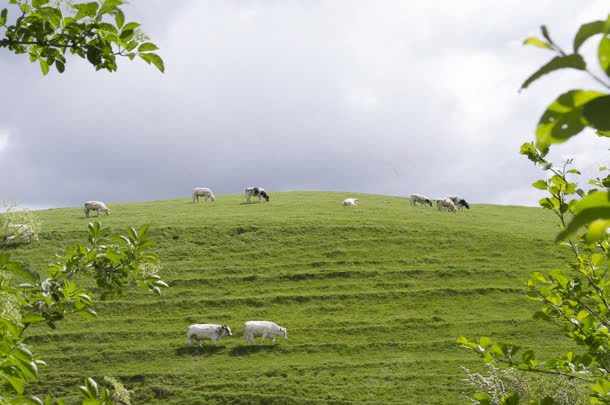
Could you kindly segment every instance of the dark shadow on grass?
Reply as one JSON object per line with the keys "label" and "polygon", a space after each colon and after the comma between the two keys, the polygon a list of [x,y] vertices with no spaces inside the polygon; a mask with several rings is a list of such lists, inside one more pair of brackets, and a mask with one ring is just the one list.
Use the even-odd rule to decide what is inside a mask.
{"label": "dark shadow on grass", "polygon": [[188,346],[177,348],[175,351],[176,355],[181,356],[191,355],[192,356],[209,356],[223,350],[226,346],[220,346],[206,345],[201,347],[197,346]]}
{"label": "dark shadow on grass", "polygon": [[239,346],[232,348],[229,352],[229,356],[243,356],[261,352],[268,352],[276,350],[277,346],[273,345],[250,345],[248,346]]}

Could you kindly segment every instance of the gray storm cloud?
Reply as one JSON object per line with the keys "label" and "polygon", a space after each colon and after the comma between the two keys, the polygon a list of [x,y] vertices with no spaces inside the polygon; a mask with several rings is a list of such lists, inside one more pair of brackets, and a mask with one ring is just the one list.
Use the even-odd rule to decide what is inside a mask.
{"label": "gray storm cloud", "polygon": [[[579,23],[603,17],[609,11],[602,0],[554,7],[550,0],[530,4],[525,0],[497,3],[484,1],[451,2],[357,1],[310,2],[306,1],[184,1],[171,3],[159,1],[132,1],[126,13],[140,23],[158,46],[168,68],[164,75],[142,62],[122,61],[117,73],[96,72],[82,60],[72,60],[64,74],[52,73],[45,77],[25,58],[0,50],[4,81],[0,112],[0,199],[14,199],[31,206],[70,206],[88,199],[123,201],[187,197],[194,186],[211,186],[217,194],[241,192],[246,186],[259,185],[271,191],[304,189],[343,190],[401,195],[419,192],[436,197],[456,192],[476,202],[534,205],[540,194],[527,186],[541,174],[517,153],[521,143],[532,139],[535,123],[546,105],[560,92],[577,87],[595,87],[580,75],[567,72],[537,83],[521,94],[516,93],[523,79],[552,56],[539,49],[521,48],[521,40],[546,22],[554,36],[568,45]],[[606,159],[589,134],[566,148],[557,147],[557,156],[573,150],[579,163]]]}

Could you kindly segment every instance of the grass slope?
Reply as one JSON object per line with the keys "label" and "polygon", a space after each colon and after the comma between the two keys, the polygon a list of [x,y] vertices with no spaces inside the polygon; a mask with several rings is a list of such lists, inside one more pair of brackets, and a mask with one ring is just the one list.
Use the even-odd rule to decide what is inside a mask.
{"label": "grass slope", "polygon": [[[551,216],[539,209],[507,206],[475,205],[471,210],[455,214],[438,212],[435,208],[412,208],[404,198],[327,192],[272,193],[271,203],[242,204],[242,195],[219,196],[216,202],[194,204],[188,199],[111,205],[111,217],[103,217],[103,223],[117,231],[127,226],[152,222],[164,276],[170,285],[161,298],[139,291],[98,305],[99,321],[89,321],[71,315],[55,332],[41,327],[28,329],[29,341],[48,363],[36,390],[64,394],[76,400],[75,386],[86,376],[114,375],[133,391],[134,403],[392,403],[435,404],[464,402],[461,366],[481,368],[478,358],[455,344],[456,337],[486,335],[538,349],[559,350],[565,343],[555,328],[530,318],[537,304],[524,298],[524,283],[530,272],[559,266],[567,253],[551,242],[557,229]],[[12,252],[42,270],[58,249],[85,240],[87,222],[80,208],[39,211],[44,231],[39,242]],[[273,346],[243,347],[242,333],[243,321],[259,319],[272,320],[288,328],[290,338]],[[231,326],[235,336],[222,340],[218,347],[187,348],[185,333],[189,323],[225,323]],[[359,207],[342,207],[339,203],[347,196],[361,198]]]}

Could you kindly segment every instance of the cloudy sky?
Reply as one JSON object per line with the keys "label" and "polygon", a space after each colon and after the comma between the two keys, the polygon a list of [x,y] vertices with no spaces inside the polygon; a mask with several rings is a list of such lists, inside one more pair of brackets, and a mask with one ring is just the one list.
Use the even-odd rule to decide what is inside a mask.
{"label": "cloudy sky", "polygon": [[[541,49],[520,46],[525,37],[536,34],[541,23],[548,25],[551,35],[568,49],[579,24],[605,17],[610,11],[607,1],[517,0],[494,2],[483,0],[444,1],[266,0],[186,1],[132,0],[125,10],[130,19],[140,22],[166,62],[165,75],[141,61],[121,61],[117,73],[97,72],[82,59],[69,60],[65,74],[51,73],[46,77],[25,57],[0,49],[2,97],[0,101],[0,199],[15,200],[28,207],[75,206],[92,199],[116,202],[187,197],[194,186],[210,186],[217,194],[240,193],[246,186],[257,185],[270,191],[329,190],[405,195],[416,192],[435,197],[456,193],[476,202],[533,205],[541,195],[528,185],[543,175],[517,152],[521,143],[532,139],[538,117],[557,94],[572,88],[599,88],[580,72],[561,72],[540,80],[523,92],[516,91],[525,78],[553,55]],[[587,133],[553,151],[557,159],[570,156],[589,174],[598,162],[610,165],[609,144]],[[595,40],[583,48],[593,55]]]}

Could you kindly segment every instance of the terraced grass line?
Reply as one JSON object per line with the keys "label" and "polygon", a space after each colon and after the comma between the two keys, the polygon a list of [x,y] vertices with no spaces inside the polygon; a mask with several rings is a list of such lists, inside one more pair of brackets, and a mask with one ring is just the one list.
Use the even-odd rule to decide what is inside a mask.
{"label": "terraced grass line", "polygon": [[[70,316],[54,332],[39,326],[28,329],[28,340],[50,365],[42,373],[36,392],[60,392],[73,400],[78,397],[73,388],[86,376],[116,375],[134,392],[134,403],[192,404],[205,403],[380,403],[447,404],[464,403],[461,364],[473,370],[482,367],[477,358],[454,343],[459,335],[487,335],[537,349],[560,351],[567,343],[552,326],[530,318],[537,305],[523,294],[528,273],[560,266],[569,253],[552,242],[556,228],[553,217],[539,209],[519,207],[478,205],[457,214],[440,213],[435,209],[410,207],[406,199],[386,196],[323,192],[272,193],[270,203],[242,204],[240,195],[217,196],[216,202],[194,204],[188,199],[110,205],[112,214],[101,221],[115,230],[151,222],[163,268],[163,277],[171,284],[160,299],[137,291],[96,305],[101,320],[94,322]],[[41,269],[62,248],[85,240],[87,222],[79,207],[39,211],[44,230],[39,243],[13,250],[13,254]],[[290,339],[271,346],[243,347],[243,321],[267,318],[287,327]],[[229,323],[235,337],[223,338],[218,346],[187,347],[185,332],[189,324],[199,322]],[[360,198],[359,207],[341,207],[341,201],[348,196]]]}

